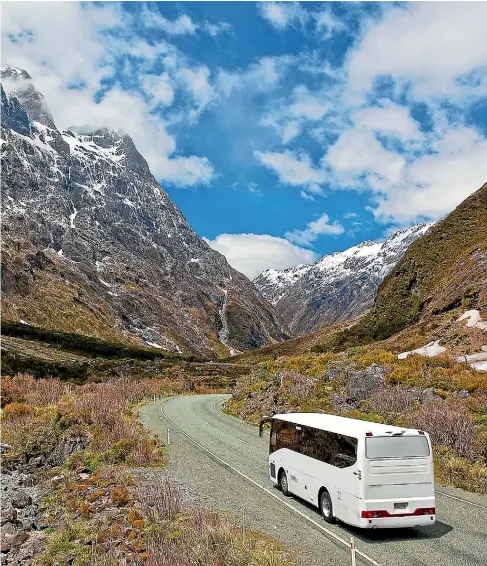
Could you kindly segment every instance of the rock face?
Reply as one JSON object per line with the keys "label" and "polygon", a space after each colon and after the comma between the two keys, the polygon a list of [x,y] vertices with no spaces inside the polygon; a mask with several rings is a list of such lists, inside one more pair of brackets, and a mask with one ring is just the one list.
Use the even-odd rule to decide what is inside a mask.
{"label": "rock face", "polygon": [[210,248],[190,227],[181,213],[153,177],[146,162],[130,138],[122,132],[105,129],[82,134],[59,130],[27,72],[8,67],[2,69],[2,80],[8,87],[7,93],[2,89],[2,185],[3,267],[2,271],[3,317],[53,329],[147,344],[171,350],[202,353],[211,356],[226,355],[234,350],[252,349],[286,337],[274,310],[245,276],[230,267],[223,256]]}
{"label": "rock face", "polygon": [[30,475],[17,471],[4,471],[0,474],[2,495],[2,510],[0,551],[5,563],[14,565],[21,564],[32,564],[35,557],[43,546],[44,536],[40,530],[45,526],[38,508],[41,497],[41,491]]}
{"label": "rock face", "polygon": [[293,333],[301,335],[323,327],[351,319],[369,310],[372,306],[378,286],[404,254],[411,243],[426,232],[432,224],[423,223],[395,233],[383,242],[367,241],[344,251],[325,256],[312,265],[299,266],[282,271],[272,270],[265,271],[254,280],[255,287],[274,305],[284,321]]}

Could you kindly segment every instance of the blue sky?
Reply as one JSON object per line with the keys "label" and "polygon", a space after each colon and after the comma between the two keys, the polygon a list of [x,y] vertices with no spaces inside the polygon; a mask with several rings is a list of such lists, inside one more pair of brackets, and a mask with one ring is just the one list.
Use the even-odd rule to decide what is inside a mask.
{"label": "blue sky", "polygon": [[487,3],[311,3],[196,2],[132,3],[19,3],[2,3],[2,62],[23,67],[32,75],[59,127],[85,126],[121,128],[131,136],[153,172],[197,232],[251,278],[265,268],[285,268],[348,247],[366,239],[379,239],[394,229],[445,215],[487,179]]}

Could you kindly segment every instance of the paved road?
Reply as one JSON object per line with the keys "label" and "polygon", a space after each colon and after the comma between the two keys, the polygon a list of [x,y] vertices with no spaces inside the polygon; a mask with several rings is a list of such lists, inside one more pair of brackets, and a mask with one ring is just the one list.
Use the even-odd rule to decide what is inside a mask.
{"label": "paved road", "polygon": [[[350,564],[350,552],[342,543],[333,539],[332,534],[349,542],[351,535],[355,537],[356,547],[382,566],[487,566],[487,498],[445,488],[437,496],[437,523],[434,527],[403,530],[362,531],[342,524],[328,525],[323,522],[318,510],[297,499],[285,497],[272,486],[267,474],[268,435],[259,439],[256,428],[222,413],[221,404],[229,396],[220,394],[178,397],[146,406],[141,410],[141,421],[164,440],[169,427],[171,440],[169,450],[170,469],[175,476],[193,488],[205,505],[227,510],[236,517],[241,517],[245,506],[247,525],[272,535],[288,545],[297,548],[303,565],[307,564],[332,566]],[[359,557],[358,564],[371,564],[366,560]],[[331,535],[324,532],[322,528],[329,529]]]}

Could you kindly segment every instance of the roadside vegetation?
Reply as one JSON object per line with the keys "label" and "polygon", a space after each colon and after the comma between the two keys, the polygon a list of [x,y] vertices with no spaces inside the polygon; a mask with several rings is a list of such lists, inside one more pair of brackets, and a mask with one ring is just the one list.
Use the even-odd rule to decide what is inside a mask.
{"label": "roadside vegetation", "polygon": [[[258,533],[246,531],[244,538],[240,526],[229,517],[203,509],[185,500],[183,489],[164,472],[165,458],[164,447],[137,423],[137,406],[157,397],[179,394],[188,389],[186,381],[173,369],[154,379],[136,379],[130,375],[103,382],[78,385],[55,379],[36,379],[26,374],[2,377],[2,441],[12,447],[1,458],[5,469],[21,469],[42,478],[45,493],[41,506],[43,515],[44,551],[34,558],[37,565],[44,566],[74,564],[78,566],[92,564],[103,565],[134,564],[186,566],[197,564],[204,566],[267,566],[293,564],[292,555],[272,540]],[[195,385],[194,392],[212,392],[206,387]],[[150,482],[143,478],[149,469]]]}
{"label": "roadside vegetation", "polygon": [[255,365],[251,372],[238,380],[233,392],[233,398],[227,402],[227,411],[255,423],[265,414],[294,411],[320,412],[426,430],[430,433],[434,445],[436,478],[438,482],[486,494],[487,490],[487,374],[455,362],[445,356],[430,358],[414,355],[400,361],[395,354],[375,347],[358,347],[339,353],[316,354],[312,353],[278,358]]}

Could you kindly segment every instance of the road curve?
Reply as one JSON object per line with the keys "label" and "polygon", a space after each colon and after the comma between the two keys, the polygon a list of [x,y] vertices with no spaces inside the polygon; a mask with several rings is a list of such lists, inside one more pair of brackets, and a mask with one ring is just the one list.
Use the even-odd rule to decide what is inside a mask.
{"label": "road curve", "polygon": [[[203,502],[210,507],[226,510],[240,518],[245,507],[247,525],[273,536],[287,545],[298,549],[302,564],[325,565],[350,565],[350,552],[335,536],[347,542],[354,535],[357,548],[381,566],[487,566],[487,498],[443,488],[444,495],[437,493],[437,523],[434,527],[412,529],[365,531],[341,524],[329,525],[322,520],[318,510],[295,498],[286,498],[272,486],[267,474],[268,434],[259,439],[256,428],[222,413],[221,404],[230,396],[218,394],[176,397],[145,406],[141,411],[141,422],[165,441],[168,427],[170,431],[169,462],[171,472],[195,491]],[[371,564],[369,560],[359,557],[359,564]]]}

